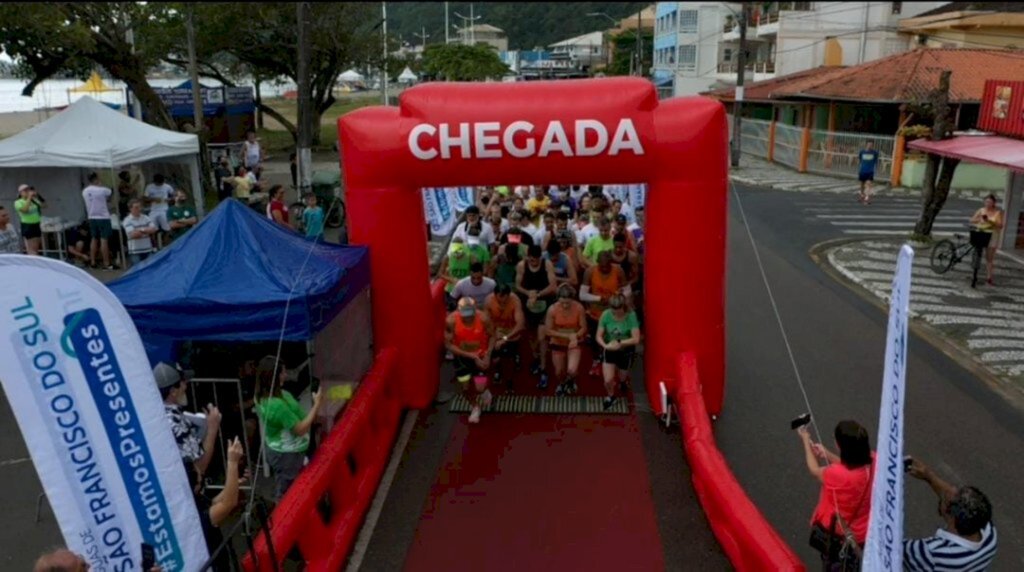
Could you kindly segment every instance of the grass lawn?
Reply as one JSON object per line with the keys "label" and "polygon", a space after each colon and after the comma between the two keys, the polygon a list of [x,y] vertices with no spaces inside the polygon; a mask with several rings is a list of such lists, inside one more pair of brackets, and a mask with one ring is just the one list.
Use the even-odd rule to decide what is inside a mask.
{"label": "grass lawn", "polygon": [[[376,96],[346,96],[338,99],[334,105],[323,113],[321,117],[321,146],[314,146],[314,150],[330,150],[338,139],[337,130],[337,119],[341,116],[356,109],[380,103],[380,98]],[[259,136],[266,149],[271,152],[290,152],[294,147],[294,141],[290,133],[269,115],[264,114],[264,129],[260,130]],[[280,113],[290,121],[295,121],[297,116],[297,101],[279,98],[265,100],[265,103]]]}

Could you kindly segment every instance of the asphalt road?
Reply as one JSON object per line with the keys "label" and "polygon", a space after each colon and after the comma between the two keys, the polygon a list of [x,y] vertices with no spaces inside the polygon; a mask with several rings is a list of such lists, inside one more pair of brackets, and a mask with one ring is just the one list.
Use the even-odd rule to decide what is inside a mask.
{"label": "asphalt road", "polygon": [[[738,478],[767,518],[807,562],[813,564],[815,555],[807,545],[808,521],[817,497],[818,485],[807,475],[799,442],[788,428],[789,420],[806,409],[735,202],[731,200],[728,263],[728,354],[725,410],[715,426],[718,443]],[[839,236],[834,226],[809,219],[797,206],[803,194],[742,188],[738,189],[771,284],[816,418],[827,441],[835,423],[845,417],[859,420],[875,433],[887,319],[885,313],[824,273],[807,255],[813,244]],[[995,570],[1024,570],[1024,494],[1019,486],[1024,472],[1024,413],[1008,405],[962,367],[914,335],[909,342],[907,424],[907,449],[955,482],[973,483],[988,494],[993,503],[1001,540]],[[667,564],[689,563],[688,569],[723,569],[721,552],[713,546],[702,515],[693,513],[694,499],[678,436],[661,432],[647,416],[641,415],[643,438]],[[0,527],[0,570],[27,570],[38,553],[62,542],[60,533],[44,500],[41,522],[35,523],[36,500],[41,488],[6,400],[0,395],[0,510],[9,526]],[[404,563],[404,544],[414,532],[424,497],[434,477],[453,416],[435,411],[420,418],[403,465],[413,467],[396,481],[364,563],[364,570],[395,569]],[[908,536],[930,535],[939,524],[932,492],[920,482],[908,482],[906,528]]]}
{"label": "asphalt road", "polygon": [[[868,427],[875,445],[887,319],[887,314],[826,275],[808,256],[808,250],[817,242],[839,237],[834,226],[807,219],[797,206],[807,195],[739,187],[739,193],[823,438],[832,447],[831,431],[840,419],[856,419]],[[715,426],[718,443],[736,475],[765,516],[809,564],[816,554],[807,546],[809,520],[820,489],[805,468],[800,442],[789,428],[788,420],[804,412],[806,408],[734,197],[732,197],[729,235],[727,380],[725,410]],[[915,335],[909,341],[906,449],[954,482],[975,484],[991,498],[1000,542],[995,570],[1024,570],[1024,494],[1020,486],[1024,468],[1024,414],[1006,403],[962,367]],[[907,484],[905,529],[908,537],[931,535],[940,524],[934,495],[926,485],[910,478]],[[834,200],[851,202],[851,197],[833,196]]]}

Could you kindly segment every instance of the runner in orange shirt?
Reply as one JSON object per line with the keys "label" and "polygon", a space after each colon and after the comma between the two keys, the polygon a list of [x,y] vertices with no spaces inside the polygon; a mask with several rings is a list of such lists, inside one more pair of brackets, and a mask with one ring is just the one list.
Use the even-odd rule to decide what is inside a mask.
{"label": "runner in orange shirt", "polygon": [[[487,315],[494,327],[496,339],[493,354],[492,365],[494,372],[493,377],[496,384],[501,378],[500,361],[502,357],[509,357],[514,361],[516,371],[520,365],[520,342],[526,327],[525,317],[520,299],[516,296],[511,294],[511,285],[503,284],[497,287],[495,291],[486,298],[484,306]],[[506,389],[510,392],[514,391],[511,377],[506,380]]]}
{"label": "runner in orange shirt", "polygon": [[478,310],[472,298],[464,297],[457,302],[457,310],[449,315],[446,320],[445,340],[447,348],[455,356],[456,379],[462,385],[467,400],[472,406],[469,422],[474,424],[479,422],[482,409],[490,406],[492,397],[487,387],[487,372],[491,364],[491,353],[495,344],[494,328],[486,313]]}
{"label": "runner in orange shirt", "polygon": [[548,337],[556,379],[565,379],[557,386],[556,395],[570,395],[579,392],[576,380],[581,355],[580,344],[586,337],[587,332],[586,313],[582,304],[575,299],[576,295],[575,289],[570,284],[562,284],[558,290],[558,302],[550,307],[546,316],[545,332]]}

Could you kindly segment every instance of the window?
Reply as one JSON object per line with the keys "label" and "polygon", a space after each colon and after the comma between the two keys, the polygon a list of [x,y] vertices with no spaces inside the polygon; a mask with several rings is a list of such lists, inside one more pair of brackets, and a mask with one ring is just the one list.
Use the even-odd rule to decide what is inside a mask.
{"label": "window", "polygon": [[901,14],[902,6],[902,2],[892,2],[891,5],[891,13],[895,15],[897,15]]}
{"label": "window", "polygon": [[697,10],[683,10],[679,12],[679,31],[685,33],[693,33],[697,32],[699,11]]}
{"label": "window", "polygon": [[725,48],[723,51],[723,61],[727,62],[731,62],[732,60],[733,50],[730,48]]}
{"label": "window", "polygon": [[697,51],[697,45],[680,45],[678,59],[680,69],[692,71],[692,70],[696,69]]}

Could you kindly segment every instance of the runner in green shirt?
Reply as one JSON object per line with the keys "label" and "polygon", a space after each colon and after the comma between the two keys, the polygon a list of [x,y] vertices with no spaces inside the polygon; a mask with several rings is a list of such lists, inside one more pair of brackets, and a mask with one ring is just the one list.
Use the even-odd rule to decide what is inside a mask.
{"label": "runner in green shirt", "polygon": [[639,324],[635,312],[629,309],[624,296],[616,294],[609,299],[609,308],[601,315],[598,325],[596,340],[602,349],[602,358],[604,383],[607,395],[604,401],[604,410],[609,409],[615,402],[617,385],[626,383],[636,346],[640,343],[640,333]]}
{"label": "runner in green shirt", "polygon": [[445,287],[446,293],[450,294],[459,280],[470,275],[471,255],[462,237],[454,237],[450,246],[448,254],[444,257],[439,274],[447,283]]}
{"label": "runner in green shirt", "polygon": [[591,220],[597,220],[596,224],[599,230],[599,235],[587,240],[583,250],[584,265],[588,267],[596,265],[598,255],[602,252],[614,250],[614,241],[611,232],[611,223],[606,218],[602,217],[596,219],[592,216]]}

